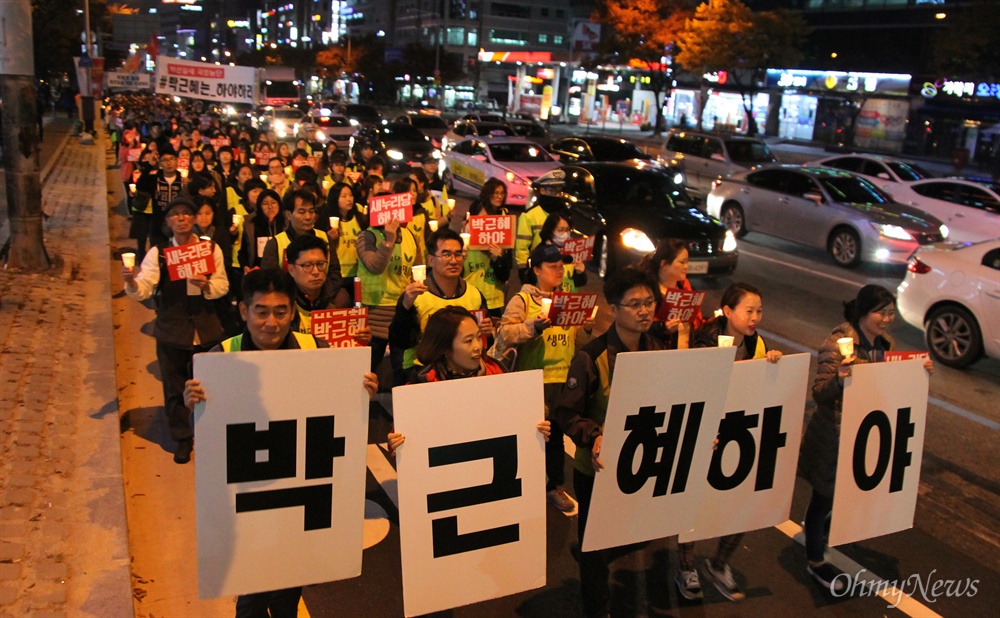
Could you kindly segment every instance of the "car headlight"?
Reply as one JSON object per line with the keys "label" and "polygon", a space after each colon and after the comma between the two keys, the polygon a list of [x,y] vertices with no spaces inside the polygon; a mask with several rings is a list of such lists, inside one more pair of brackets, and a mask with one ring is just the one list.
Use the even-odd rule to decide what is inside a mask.
{"label": "car headlight", "polygon": [[725,238],[722,247],[722,252],[734,252],[737,248],[737,241],[734,235],[731,230],[727,230],[725,234]]}
{"label": "car headlight", "polygon": [[327,138],[325,134],[321,131],[317,131],[315,135],[316,140],[321,142],[326,141]]}
{"label": "car headlight", "polygon": [[880,224],[872,222],[872,226],[883,236],[894,239],[908,241],[914,240],[914,237],[906,230],[898,225],[888,224]]}
{"label": "car headlight", "polygon": [[622,244],[628,248],[644,253],[652,253],[655,249],[655,245],[644,232],[633,228],[627,228],[620,233]]}
{"label": "car headlight", "polygon": [[948,227],[944,224],[942,224],[939,229],[943,239],[947,239],[950,233],[950,231]]}
{"label": "car headlight", "polygon": [[350,122],[351,126],[356,126],[354,127],[360,126],[360,122],[355,119],[351,118],[350,120],[349,118],[349,124]]}
{"label": "car headlight", "polygon": [[282,130],[285,129],[285,124],[283,121],[279,120],[275,120],[274,123],[274,128],[278,130]]}
{"label": "car headlight", "polygon": [[404,159],[404,154],[400,151],[394,149],[390,149],[386,151],[386,155],[391,159],[398,161]]}
{"label": "car headlight", "polygon": [[684,177],[683,173],[679,172],[676,172],[673,177],[673,183],[680,186],[684,184]]}
{"label": "car headlight", "polygon": [[526,186],[530,186],[530,183],[525,179],[512,172],[508,171],[505,175],[506,181],[517,183]]}
{"label": "car headlight", "polygon": [[442,156],[441,152],[438,150],[436,150],[432,151],[431,156],[434,159],[439,160],[443,157]]}

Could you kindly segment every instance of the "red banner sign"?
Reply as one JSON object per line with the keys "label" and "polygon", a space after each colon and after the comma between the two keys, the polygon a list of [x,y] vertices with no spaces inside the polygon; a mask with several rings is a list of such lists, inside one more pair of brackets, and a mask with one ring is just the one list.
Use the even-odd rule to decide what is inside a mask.
{"label": "red banner sign", "polygon": [[231,144],[229,137],[218,137],[216,138],[212,138],[209,140],[212,147],[216,150],[224,146],[230,146]]}
{"label": "red banner sign", "polygon": [[358,331],[367,325],[368,309],[363,307],[357,308],[318,310],[311,312],[311,334],[326,341],[333,347],[360,347],[355,338]]}
{"label": "red banner sign", "polygon": [[212,241],[205,240],[194,244],[166,247],[163,252],[171,281],[177,281],[200,275],[207,275],[215,272]]}
{"label": "red banner sign", "polygon": [[176,159],[177,163],[177,170],[189,170],[190,158],[188,157],[179,157]]}
{"label": "red banner sign", "polygon": [[553,325],[562,326],[580,326],[594,314],[597,306],[598,293],[566,293],[557,291],[552,294],[552,303],[549,313],[549,319]]}
{"label": "red banner sign", "polygon": [[398,193],[389,195],[373,196],[369,198],[369,213],[372,226],[383,226],[394,218],[403,223],[411,221],[413,216],[413,205],[410,193]]}
{"label": "red banner sign", "polygon": [[930,357],[929,352],[913,351],[888,351],[884,353],[884,362],[890,362],[903,361],[915,359],[929,359]]}
{"label": "red banner sign", "polygon": [[469,232],[471,236],[469,249],[487,250],[491,244],[495,244],[505,249],[514,248],[515,238],[516,215],[483,215],[469,217]]}
{"label": "red banner sign", "polygon": [[700,311],[707,292],[698,291],[668,290],[655,316],[655,320],[664,322],[671,320],[678,319],[683,322],[692,322],[696,311]]}
{"label": "red banner sign", "polygon": [[594,235],[586,238],[568,239],[565,243],[562,250],[563,254],[572,256],[575,262],[589,262],[593,257],[595,239]]}

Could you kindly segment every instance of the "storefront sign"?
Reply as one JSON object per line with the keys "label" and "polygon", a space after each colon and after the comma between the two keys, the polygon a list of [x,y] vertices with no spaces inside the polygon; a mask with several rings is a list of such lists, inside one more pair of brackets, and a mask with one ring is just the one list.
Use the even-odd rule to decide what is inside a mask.
{"label": "storefront sign", "polygon": [[974,100],[993,100],[1000,99],[1000,83],[951,80],[946,78],[931,82],[924,82],[919,93],[925,98],[944,97],[967,98]]}
{"label": "storefront sign", "polygon": [[829,71],[768,69],[766,75],[766,85],[770,88],[807,90],[812,91],[849,93],[847,94],[860,93],[903,95],[907,94],[911,78],[909,74],[872,73]]}

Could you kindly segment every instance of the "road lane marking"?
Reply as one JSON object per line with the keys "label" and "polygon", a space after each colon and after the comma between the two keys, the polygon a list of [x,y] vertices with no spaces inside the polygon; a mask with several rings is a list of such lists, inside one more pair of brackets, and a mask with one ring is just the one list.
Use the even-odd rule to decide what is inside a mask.
{"label": "road lane marking", "polygon": [[789,262],[766,256],[746,250],[741,247],[739,251],[741,255],[747,255],[761,260],[770,262],[817,276],[825,278],[858,288],[863,287],[866,283],[852,280],[829,274],[809,268],[790,263]]}
{"label": "road lane marking", "polygon": [[[828,562],[850,576],[849,581],[850,589],[842,596],[851,596],[856,586],[856,581],[862,582],[861,591],[864,596],[869,596],[873,593],[882,598],[890,605],[910,616],[922,618],[942,618],[938,614],[910,595],[890,584],[895,582],[889,582],[833,548],[828,548],[827,553]],[[789,520],[774,527],[801,545],[804,545],[804,532],[800,525]]]}

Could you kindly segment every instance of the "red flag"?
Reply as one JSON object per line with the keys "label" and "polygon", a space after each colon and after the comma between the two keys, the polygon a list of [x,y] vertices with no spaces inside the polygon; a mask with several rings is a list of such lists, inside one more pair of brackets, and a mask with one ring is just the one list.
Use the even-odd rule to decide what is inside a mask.
{"label": "red flag", "polygon": [[155,61],[156,57],[158,54],[158,41],[156,35],[152,35],[149,43],[147,44],[146,49],[149,58]]}

